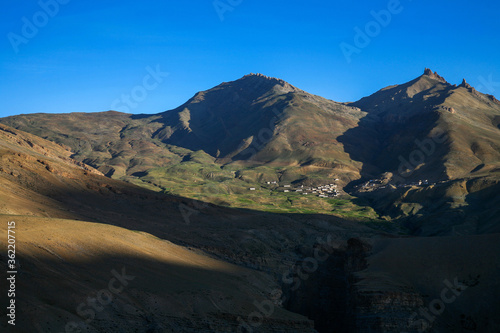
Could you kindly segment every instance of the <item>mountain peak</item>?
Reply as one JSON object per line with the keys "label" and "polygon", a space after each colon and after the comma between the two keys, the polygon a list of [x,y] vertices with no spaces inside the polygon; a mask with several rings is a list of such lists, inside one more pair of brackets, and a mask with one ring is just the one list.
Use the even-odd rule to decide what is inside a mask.
{"label": "mountain peak", "polygon": [[259,77],[270,80],[282,80],[274,77],[270,77],[260,73],[251,73],[246,75],[245,74],[244,78],[247,77]]}
{"label": "mountain peak", "polygon": [[429,68],[425,68],[424,73],[423,75],[427,76],[431,78],[439,81],[444,83],[448,82],[445,79],[436,72],[434,72],[430,69]]}
{"label": "mountain peak", "polygon": [[264,75],[259,73],[251,73],[244,76],[238,81],[242,81],[242,82],[246,81],[251,84],[257,85],[259,86],[263,84],[273,86],[278,89],[281,93],[285,93],[290,92],[297,91],[301,90],[281,79]]}
{"label": "mountain peak", "polygon": [[433,75],[433,71],[431,69],[427,68],[425,68],[424,71],[424,75],[429,75],[427,76]]}
{"label": "mountain peak", "polygon": [[469,89],[473,88],[472,87],[469,83],[466,82],[465,77],[459,87],[463,87]]}
{"label": "mountain peak", "polygon": [[287,82],[281,79],[264,75],[265,74],[257,73],[251,73],[246,75],[241,79],[249,78],[258,79],[262,79],[268,81],[274,81],[282,85],[288,84],[287,83]]}

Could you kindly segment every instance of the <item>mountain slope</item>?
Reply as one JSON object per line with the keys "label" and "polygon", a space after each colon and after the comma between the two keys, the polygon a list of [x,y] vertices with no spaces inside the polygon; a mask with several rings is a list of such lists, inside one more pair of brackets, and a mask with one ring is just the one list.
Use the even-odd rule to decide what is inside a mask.
{"label": "mountain slope", "polygon": [[[428,179],[432,181],[451,179],[462,177],[487,165],[491,169],[496,168],[500,159],[500,131],[495,121],[500,115],[500,103],[492,96],[481,94],[464,82],[459,87],[450,84],[437,74],[427,69],[422,76],[405,84],[385,88],[374,94],[350,105],[368,112],[368,116],[361,120],[360,126],[347,132],[341,140],[345,143],[347,152],[352,152],[354,158],[362,161],[366,170],[376,170],[380,174],[384,172],[391,172],[410,182],[416,179]],[[363,136],[364,141],[376,142],[376,148],[366,154],[361,154],[353,144],[359,142],[359,136]],[[368,171],[364,176],[375,177],[378,175]]]}

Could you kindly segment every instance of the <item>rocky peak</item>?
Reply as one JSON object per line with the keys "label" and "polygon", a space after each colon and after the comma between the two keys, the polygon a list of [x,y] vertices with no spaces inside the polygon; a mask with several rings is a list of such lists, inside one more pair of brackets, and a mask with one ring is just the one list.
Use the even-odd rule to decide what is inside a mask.
{"label": "rocky peak", "polygon": [[481,97],[482,96],[486,98],[491,102],[498,104],[500,104],[500,102],[499,100],[495,98],[495,96],[488,94],[482,94],[479,92],[467,82],[466,81],[464,78],[462,82],[459,86],[460,87],[468,89],[473,95],[477,97]]}
{"label": "rocky peak", "polygon": [[244,76],[241,80],[248,80],[254,82],[258,85],[263,84],[261,83],[271,84],[279,87],[277,87],[281,92],[285,92],[298,91],[299,89],[293,86],[287,82],[281,79],[273,77],[271,77],[258,73],[251,73],[249,74]]}
{"label": "rocky peak", "polygon": [[431,78],[439,81],[444,83],[448,82],[445,79],[436,72],[434,72],[430,69],[429,68],[425,68],[424,73],[423,75],[427,76]]}
{"label": "rocky peak", "polygon": [[433,75],[433,71],[431,69],[427,68],[425,68],[424,73],[424,75],[428,75],[429,76]]}
{"label": "rocky peak", "polygon": [[242,78],[259,78],[272,81],[276,81],[282,83],[282,84],[287,83],[283,80],[278,78],[266,76],[266,75],[259,73],[251,73],[246,75]]}
{"label": "rocky peak", "polygon": [[472,86],[468,83],[466,82],[465,77],[459,87],[463,87],[468,89],[472,89]]}

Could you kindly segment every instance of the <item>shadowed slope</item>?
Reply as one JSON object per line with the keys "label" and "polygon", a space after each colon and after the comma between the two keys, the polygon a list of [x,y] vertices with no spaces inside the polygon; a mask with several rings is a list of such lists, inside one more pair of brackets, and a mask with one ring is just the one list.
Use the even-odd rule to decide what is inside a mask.
{"label": "shadowed slope", "polygon": [[[84,332],[163,332],[167,331],[184,332],[235,332],[240,324],[239,317],[246,321],[250,313],[257,311],[253,302],[264,303],[270,313],[259,329],[267,331],[279,330],[283,332],[314,332],[312,322],[301,316],[282,309],[276,302],[280,295],[271,293],[278,287],[269,275],[216,260],[141,232],[134,232],[111,226],[76,221],[13,216],[3,216],[16,222],[17,254],[20,263],[16,284],[18,292],[16,300],[19,319],[14,329],[3,326],[10,332],[73,332],[73,326]],[[6,232],[6,224],[2,223],[1,232]],[[2,255],[2,263],[6,266],[5,259]],[[5,306],[1,312],[5,318]]]}

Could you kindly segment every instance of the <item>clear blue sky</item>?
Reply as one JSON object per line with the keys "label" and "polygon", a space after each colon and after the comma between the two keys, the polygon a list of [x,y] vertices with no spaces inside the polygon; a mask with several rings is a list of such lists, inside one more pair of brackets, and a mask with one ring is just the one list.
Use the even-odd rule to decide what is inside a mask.
{"label": "clear blue sky", "polygon": [[[302,89],[337,101],[354,101],[385,86],[409,81],[422,73],[425,67],[430,67],[452,83],[460,83],[462,78],[483,91],[500,97],[500,5],[498,1],[459,1],[401,0],[398,6],[396,0],[324,1],[313,0],[305,1],[217,0],[219,12],[215,9],[213,0],[193,1],[92,1],[70,0],[41,0],[53,5],[44,10],[37,1],[23,1],[5,0],[2,5],[0,56],[0,116],[39,112],[93,112],[114,109],[136,113],[156,113],[179,106],[198,91],[208,89],[224,81],[230,81],[252,72],[281,78]],[[375,23],[371,11],[378,11],[392,9],[390,22]],[[360,40],[355,44],[355,27],[371,29],[370,43]],[[358,48],[348,64],[340,46],[342,42]],[[157,68],[170,74],[156,82],[147,73]],[[133,92],[135,97],[127,107],[122,97]],[[32,23],[37,31],[29,29]]]}

